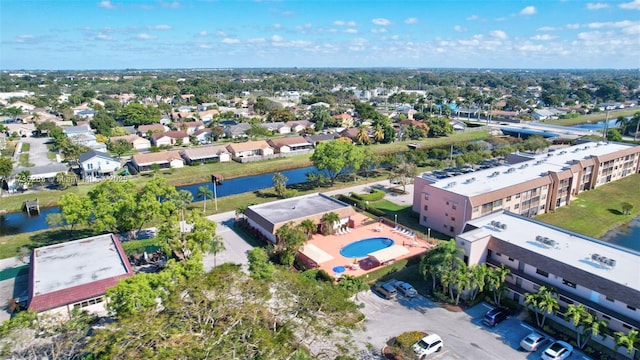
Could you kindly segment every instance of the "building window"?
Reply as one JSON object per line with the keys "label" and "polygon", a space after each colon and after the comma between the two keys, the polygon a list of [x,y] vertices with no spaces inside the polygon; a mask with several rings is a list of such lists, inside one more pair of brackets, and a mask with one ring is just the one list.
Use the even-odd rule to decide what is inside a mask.
{"label": "building window", "polygon": [[479,206],[475,206],[474,208],[473,206],[473,212],[477,212],[479,210]]}
{"label": "building window", "polygon": [[636,311],[637,309],[636,308],[629,305],[627,305],[627,307],[629,310]]}
{"label": "building window", "polygon": [[457,209],[457,207],[455,203],[453,204],[452,205],[452,209],[455,210]]}
{"label": "building window", "polygon": [[609,297],[605,297],[607,301],[614,302],[615,302],[615,300]]}
{"label": "building window", "polygon": [[540,269],[536,269],[536,273],[542,276],[547,277],[548,277],[549,273],[544,271]]}
{"label": "building window", "polygon": [[507,203],[509,201],[511,201],[511,196],[508,196],[506,199]]}
{"label": "building window", "polygon": [[514,259],[510,257],[507,259],[512,262],[514,261]]}
{"label": "building window", "polygon": [[567,279],[563,279],[563,284],[572,288],[576,288],[576,284],[566,280]]}
{"label": "building window", "polygon": [[611,320],[611,317],[607,316],[608,315],[601,314],[602,318],[606,320]]}
{"label": "building window", "polygon": [[623,327],[628,329],[630,330],[633,328],[629,325],[624,323],[622,325]]}
{"label": "building window", "polygon": [[425,200],[429,200],[429,194],[427,193],[426,192],[424,196]]}
{"label": "building window", "polygon": [[446,205],[449,205],[449,201],[446,201]]}
{"label": "building window", "polygon": [[445,217],[448,217],[450,215],[447,213],[445,213]]}
{"label": "building window", "polygon": [[455,216],[452,216],[451,219],[451,221],[455,221],[456,220]]}
{"label": "building window", "polygon": [[501,253],[496,252],[495,255],[499,257],[503,256],[501,254]]}
{"label": "building window", "polygon": [[540,289],[540,285],[534,284],[533,287],[534,291],[538,291]]}
{"label": "building window", "polygon": [[455,227],[454,226],[450,226],[450,232],[453,232],[451,233],[455,232]]}
{"label": "building window", "polygon": [[428,211],[428,205],[424,205],[424,211]]}
{"label": "building window", "polygon": [[519,209],[519,205],[521,204],[515,204],[514,207],[514,209]]}
{"label": "building window", "polygon": [[427,221],[427,217],[425,216],[423,216],[423,222],[426,222]]}
{"label": "building window", "polygon": [[519,199],[520,198],[520,194],[516,194],[515,197],[515,199]]}

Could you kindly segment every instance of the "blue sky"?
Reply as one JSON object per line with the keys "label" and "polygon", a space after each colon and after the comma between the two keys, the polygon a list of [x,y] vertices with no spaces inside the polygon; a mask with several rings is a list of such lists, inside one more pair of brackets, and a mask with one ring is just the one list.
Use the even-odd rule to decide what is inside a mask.
{"label": "blue sky", "polygon": [[374,67],[477,68],[640,68],[640,0],[604,1],[550,0],[532,1],[506,0],[439,0],[314,0],[254,0],[151,1],[83,0],[1,0],[0,5],[0,69],[116,69],[280,67]]}

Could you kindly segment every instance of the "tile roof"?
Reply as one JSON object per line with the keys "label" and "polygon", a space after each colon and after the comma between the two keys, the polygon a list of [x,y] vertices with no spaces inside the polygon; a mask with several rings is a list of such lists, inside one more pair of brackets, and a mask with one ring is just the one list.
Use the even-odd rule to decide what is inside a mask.
{"label": "tile roof", "polygon": [[179,159],[179,160],[183,160],[178,150],[170,150],[166,151],[135,154],[132,157],[136,164],[140,166],[157,163],[164,163]]}
{"label": "tile roof", "polygon": [[157,133],[152,134],[152,139],[157,140],[164,137],[168,137],[176,139],[183,139],[188,137],[187,133],[183,131],[167,131],[169,132]]}
{"label": "tile roof", "polygon": [[264,140],[260,140],[258,141],[251,141],[239,143],[234,143],[227,145],[227,149],[231,152],[235,153],[243,151],[258,149],[263,149],[272,147]]}
{"label": "tile roof", "polygon": [[229,153],[224,145],[213,145],[211,146],[206,146],[194,148],[187,149],[180,151],[185,159],[195,160],[214,157],[219,155],[223,153]]}
{"label": "tile roof", "polygon": [[279,148],[283,146],[300,145],[311,145],[311,143],[301,136],[294,136],[292,137],[288,137],[273,139],[269,139],[268,142],[271,146],[275,148]]}
{"label": "tile roof", "polygon": [[149,131],[155,132],[158,131],[163,132],[165,131],[165,127],[163,125],[159,124],[150,124],[146,125],[141,125],[138,127],[138,131],[142,133],[146,133]]}

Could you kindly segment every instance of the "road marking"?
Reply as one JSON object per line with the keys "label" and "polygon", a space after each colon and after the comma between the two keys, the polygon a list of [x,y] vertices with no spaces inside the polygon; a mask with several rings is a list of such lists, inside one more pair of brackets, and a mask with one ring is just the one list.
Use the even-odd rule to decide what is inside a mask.
{"label": "road marking", "polygon": [[490,309],[493,309],[493,307],[485,303],[482,303],[482,305]]}
{"label": "road marking", "polygon": [[520,325],[525,328],[532,331],[533,332],[535,332],[535,329],[525,324],[521,323]]}

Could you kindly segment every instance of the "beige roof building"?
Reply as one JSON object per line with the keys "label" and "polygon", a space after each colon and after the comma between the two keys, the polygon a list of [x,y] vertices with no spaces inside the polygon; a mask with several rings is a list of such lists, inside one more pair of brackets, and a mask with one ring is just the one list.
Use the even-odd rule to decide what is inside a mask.
{"label": "beige roof building", "polygon": [[638,172],[640,165],[640,146],[617,143],[590,142],[565,148],[558,151],[534,155],[513,154],[508,157],[508,163],[490,168],[458,175],[439,172],[425,173],[415,178],[413,208],[419,215],[420,224],[448,235],[455,235],[461,233],[467,221],[501,210],[505,210],[526,216],[533,216],[550,211],[570,203],[573,197],[579,193]]}

